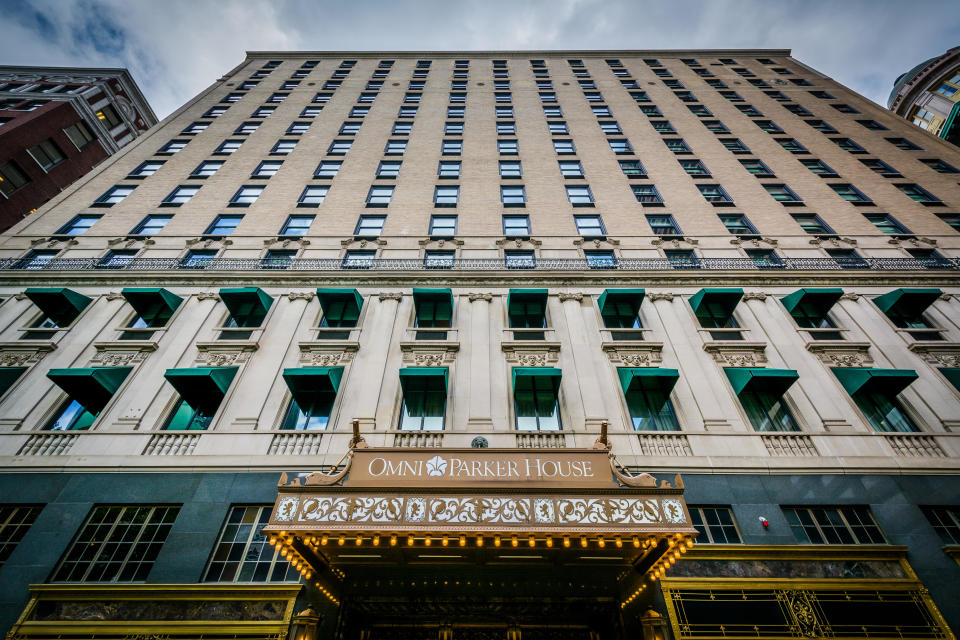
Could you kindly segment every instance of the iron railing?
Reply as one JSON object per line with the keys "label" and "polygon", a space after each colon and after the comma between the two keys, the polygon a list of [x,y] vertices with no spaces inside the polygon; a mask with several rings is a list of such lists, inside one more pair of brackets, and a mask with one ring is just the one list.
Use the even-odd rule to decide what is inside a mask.
{"label": "iron railing", "polygon": [[617,259],[601,262],[583,259],[541,258],[531,261],[515,261],[496,258],[456,259],[442,264],[425,264],[422,259],[370,259],[347,261],[343,259],[309,258],[282,260],[227,258],[192,261],[176,258],[135,258],[122,261],[97,258],[58,258],[42,262],[29,258],[0,259],[0,270],[29,271],[254,271],[546,271],[689,271],[693,270],[836,271],[879,271],[960,270],[960,259],[921,260],[910,258],[870,258],[848,259],[824,258],[782,258],[776,261],[758,262],[748,258],[700,258],[694,261],[678,262],[660,258],[644,259]]}

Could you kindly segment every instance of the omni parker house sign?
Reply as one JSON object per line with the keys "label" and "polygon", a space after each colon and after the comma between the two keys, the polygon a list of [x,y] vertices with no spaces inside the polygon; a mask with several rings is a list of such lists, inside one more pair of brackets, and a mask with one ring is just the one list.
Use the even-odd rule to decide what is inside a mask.
{"label": "omni parker house sign", "polygon": [[683,485],[680,477],[659,480],[648,474],[631,474],[619,465],[602,436],[594,449],[431,449],[367,448],[362,439],[332,471],[281,477],[278,497],[265,532],[308,579],[316,579],[341,557],[355,557],[357,548],[466,547],[481,551],[502,546],[576,551],[615,552],[623,563],[632,564],[637,571],[660,576],[677,559],[677,552],[692,546],[696,534],[683,499]]}

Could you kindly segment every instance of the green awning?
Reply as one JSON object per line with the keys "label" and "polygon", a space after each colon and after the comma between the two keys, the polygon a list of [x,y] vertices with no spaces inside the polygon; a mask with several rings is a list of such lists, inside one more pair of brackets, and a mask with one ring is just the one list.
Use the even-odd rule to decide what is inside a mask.
{"label": "green awning", "polygon": [[318,395],[328,393],[337,393],[343,373],[343,367],[302,367],[284,369],[282,376],[297,403],[302,407],[308,407]]}
{"label": "green awning", "polygon": [[237,322],[239,326],[259,326],[273,302],[273,298],[261,289],[256,287],[247,287],[243,288],[225,288],[220,290],[219,295],[230,314]]}
{"label": "green awning", "polygon": [[510,309],[515,302],[538,302],[546,308],[548,293],[548,289],[510,289],[508,296],[508,309]]}
{"label": "green awning", "polygon": [[736,394],[740,394],[746,391],[770,393],[777,395],[782,395],[799,377],[798,371],[786,369],[750,368],[725,368],[724,370]]}
{"label": "green awning", "polygon": [[437,322],[450,321],[452,317],[453,305],[453,298],[451,289],[443,289],[413,288],[413,299],[416,311],[418,317],[422,316],[421,307],[425,304],[433,303],[434,309],[432,319]]}
{"label": "green awning", "polygon": [[518,378],[525,377],[538,377],[549,378],[553,386],[555,396],[558,392],[562,373],[560,369],[549,367],[514,367],[512,370],[512,377],[513,387],[516,388]]}
{"label": "green awning", "polygon": [[843,294],[843,290],[839,288],[802,288],[782,298],[781,301],[787,311],[792,313],[799,305],[807,305],[816,310],[820,317],[825,317],[834,304],[838,301]]}
{"label": "green awning", "polygon": [[671,391],[679,378],[679,371],[675,369],[647,367],[645,368],[618,368],[617,371],[621,384],[624,393],[627,393],[634,380],[638,378],[656,378],[665,391]]}
{"label": "green awning", "polygon": [[60,327],[67,326],[74,321],[79,314],[92,302],[91,298],[67,288],[27,288],[24,293],[27,297]]}
{"label": "green awning", "polygon": [[690,298],[689,302],[695,313],[704,305],[719,305],[727,317],[731,316],[743,295],[743,290],[740,288],[704,288],[699,291]]}
{"label": "green awning", "polygon": [[598,300],[598,305],[602,314],[607,303],[612,304],[625,303],[630,305],[634,315],[638,315],[640,307],[645,295],[645,289],[606,289],[600,296]]}
{"label": "green awning", "polygon": [[919,377],[915,370],[903,369],[881,369],[877,368],[833,367],[832,371],[849,394],[853,395],[859,392],[878,393],[889,396],[895,396],[904,390],[908,385]]}
{"label": "green awning", "polygon": [[324,316],[329,318],[336,316],[336,326],[355,326],[360,314],[363,304],[363,298],[356,289],[342,288],[318,288],[316,292],[322,308]]}
{"label": "green awning", "polygon": [[874,303],[886,314],[892,314],[906,316],[920,316],[942,293],[941,289],[925,288],[900,288],[883,295],[873,298]]}
{"label": "green awning", "polygon": [[92,414],[97,414],[103,409],[119,388],[133,367],[103,367],[101,368],[75,368],[51,369],[46,376],[67,393],[87,411]]}
{"label": "green awning", "polygon": [[191,368],[169,369],[165,372],[164,376],[178,392],[185,402],[193,408],[208,413],[214,413],[222,401],[231,383],[237,372],[238,367],[215,367],[211,368]]}
{"label": "green awning", "polygon": [[940,368],[939,370],[942,375],[958,390],[960,390],[960,368]]}
{"label": "green awning", "polygon": [[27,367],[0,367],[0,395],[2,395],[12,387],[13,385],[27,369]]}
{"label": "green awning", "polygon": [[399,369],[399,374],[401,386],[406,394],[409,385],[416,385],[417,390],[441,390],[446,391],[448,383],[449,371],[448,367],[408,367]]}
{"label": "green awning", "polygon": [[145,322],[150,326],[163,326],[176,310],[182,302],[182,298],[163,288],[125,288],[121,290],[121,294]]}

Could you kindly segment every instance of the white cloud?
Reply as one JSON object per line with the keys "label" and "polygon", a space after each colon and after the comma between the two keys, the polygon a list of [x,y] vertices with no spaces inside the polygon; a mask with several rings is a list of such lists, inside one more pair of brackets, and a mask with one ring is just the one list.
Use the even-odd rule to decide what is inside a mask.
{"label": "white cloud", "polygon": [[930,2],[921,13],[908,5],[859,0],[770,2],[763,0],[644,3],[627,0],[498,0],[397,2],[382,0],[356,0],[349,2],[298,0],[251,1],[173,0],[142,2],[123,0],[32,0],[31,4],[0,0],[6,17],[0,29],[0,59],[6,64],[128,67],[160,117],[167,115],[243,60],[244,50],[363,50],[524,49],[793,48],[794,57],[883,104],[896,76],[923,60],[956,45],[955,37],[960,31],[960,4],[944,1]]}

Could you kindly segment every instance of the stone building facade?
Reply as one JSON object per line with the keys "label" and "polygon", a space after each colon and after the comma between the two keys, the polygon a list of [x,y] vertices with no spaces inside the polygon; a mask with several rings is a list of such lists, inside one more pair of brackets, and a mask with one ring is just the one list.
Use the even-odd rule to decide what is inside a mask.
{"label": "stone building facade", "polygon": [[[958,151],[779,50],[692,51],[350,52],[256,52],[156,127],[0,237],[0,449],[4,470],[0,619],[18,637],[101,637],[114,622],[131,634],[229,633],[248,638],[314,632],[323,637],[620,637],[820,636],[947,637],[960,621],[960,439],[960,192]],[[78,601],[104,603],[97,623],[76,613]],[[646,500],[650,512],[619,514],[631,500]],[[198,614],[187,602],[218,603],[217,614]],[[527,464],[554,471],[504,478]],[[148,615],[130,602],[166,602]],[[290,617],[309,604],[320,618]]]}

